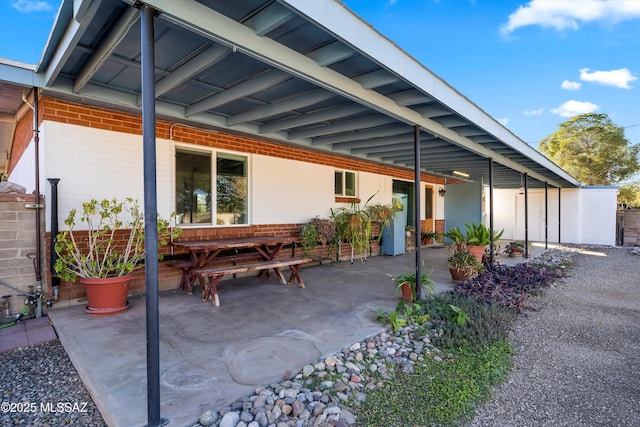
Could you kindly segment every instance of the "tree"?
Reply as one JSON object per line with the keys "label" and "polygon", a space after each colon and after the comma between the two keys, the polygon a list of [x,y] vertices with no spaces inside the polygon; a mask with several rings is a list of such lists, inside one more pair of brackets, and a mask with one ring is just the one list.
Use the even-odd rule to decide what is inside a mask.
{"label": "tree", "polygon": [[618,196],[618,203],[626,207],[633,208],[640,208],[640,182],[633,182],[629,183],[623,184],[620,188]]}
{"label": "tree", "polygon": [[586,185],[610,185],[619,183],[640,171],[640,162],[638,157],[640,146],[631,144],[624,135],[624,129],[614,124],[606,114],[589,113],[575,116],[560,125],[559,129],[551,135],[544,138],[539,145],[539,149],[552,160],[574,177]]}

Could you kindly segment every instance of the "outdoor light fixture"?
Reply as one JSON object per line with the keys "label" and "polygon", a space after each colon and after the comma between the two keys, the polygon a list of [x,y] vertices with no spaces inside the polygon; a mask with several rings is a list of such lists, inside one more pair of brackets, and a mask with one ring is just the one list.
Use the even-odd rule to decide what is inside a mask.
{"label": "outdoor light fixture", "polygon": [[459,176],[466,178],[469,178],[469,174],[465,172],[454,170],[453,169],[453,174]]}
{"label": "outdoor light fixture", "polygon": [[443,186],[438,192],[441,197],[444,197],[446,193],[446,191]]}
{"label": "outdoor light fixture", "polygon": [[523,182],[522,174],[520,175],[521,181],[519,188],[519,195],[523,195],[525,194]]}

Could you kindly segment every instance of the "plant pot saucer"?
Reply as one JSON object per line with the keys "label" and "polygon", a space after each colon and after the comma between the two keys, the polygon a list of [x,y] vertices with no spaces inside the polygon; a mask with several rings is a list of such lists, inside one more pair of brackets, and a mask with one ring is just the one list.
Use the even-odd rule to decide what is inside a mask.
{"label": "plant pot saucer", "polygon": [[130,303],[127,301],[125,305],[118,307],[99,308],[95,308],[87,306],[85,307],[85,311],[88,315],[93,316],[104,316],[116,314],[122,312],[126,310],[130,307]]}

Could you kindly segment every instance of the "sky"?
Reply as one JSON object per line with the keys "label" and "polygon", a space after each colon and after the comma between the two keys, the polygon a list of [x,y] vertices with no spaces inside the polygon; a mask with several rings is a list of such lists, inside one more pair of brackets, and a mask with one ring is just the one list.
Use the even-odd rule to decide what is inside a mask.
{"label": "sky", "polygon": [[[402,49],[524,141],[537,148],[539,141],[555,132],[560,124],[574,115],[593,112],[607,114],[615,124],[624,128],[627,139],[635,145],[640,142],[640,0],[342,0],[345,5]],[[0,0],[0,57],[36,65],[40,59],[61,0]]]}

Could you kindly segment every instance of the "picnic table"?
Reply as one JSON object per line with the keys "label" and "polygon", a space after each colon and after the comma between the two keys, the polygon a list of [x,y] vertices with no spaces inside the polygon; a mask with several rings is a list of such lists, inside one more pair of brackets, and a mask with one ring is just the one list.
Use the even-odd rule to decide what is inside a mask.
{"label": "picnic table", "polygon": [[[217,292],[217,285],[224,275],[254,271],[259,271],[259,277],[264,276],[270,278],[268,270],[272,270],[282,284],[292,284],[295,278],[300,288],[304,288],[304,283],[299,271],[299,267],[312,259],[299,257],[283,258],[276,258],[284,246],[294,244],[297,240],[293,237],[251,237],[227,239],[198,240],[174,242],[174,247],[188,251],[190,257],[188,261],[174,264],[175,267],[183,269],[183,275],[181,289],[186,289],[188,293],[192,293],[192,283],[196,278],[200,280],[203,292],[203,302],[212,299],[214,306],[219,306],[219,300]],[[291,277],[287,281],[281,271],[281,267],[289,267],[291,271]],[[216,266],[220,262],[232,263],[232,265]]]}

